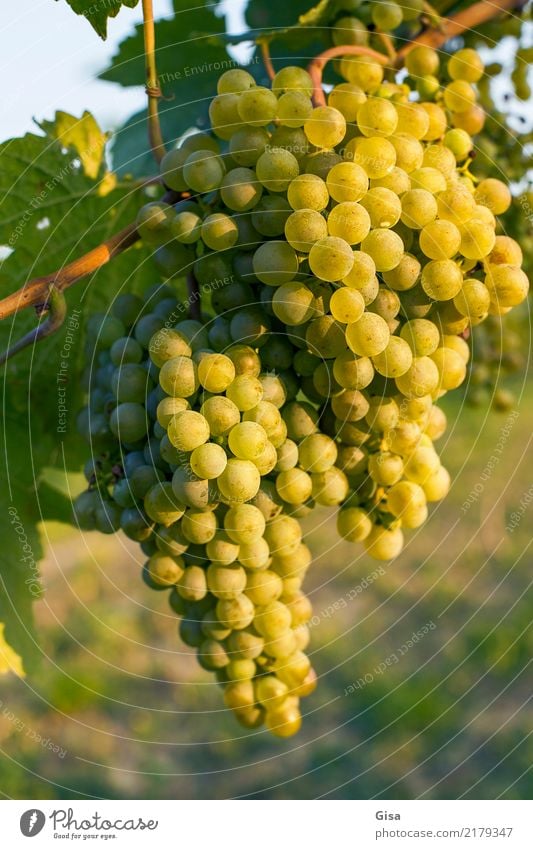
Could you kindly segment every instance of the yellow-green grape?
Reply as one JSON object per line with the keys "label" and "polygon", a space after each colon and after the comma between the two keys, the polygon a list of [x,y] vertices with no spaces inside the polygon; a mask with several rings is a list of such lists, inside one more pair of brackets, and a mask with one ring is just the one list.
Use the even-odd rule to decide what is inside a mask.
{"label": "yellow-green grape", "polygon": [[[245,680],[225,685],[223,698],[225,705],[232,710],[240,710],[248,708],[253,708],[255,704],[255,697],[253,683],[249,680]],[[236,638],[243,632],[236,632],[235,634],[231,634],[229,639]]]}
{"label": "yellow-green grape", "polygon": [[329,236],[314,243],[309,254],[309,263],[312,273],[320,279],[331,282],[341,280],[349,274],[354,262],[353,252],[348,243],[341,238]]}
{"label": "yellow-green grape", "polygon": [[358,507],[346,507],[338,511],[337,518],[337,530],[340,536],[351,542],[357,542],[362,541],[370,534],[372,527],[372,522],[367,512]]}
{"label": "yellow-green grape", "polygon": [[247,628],[254,621],[255,608],[253,604],[247,596],[241,594],[234,598],[222,598],[218,600],[215,608],[216,616],[220,623],[234,630],[241,630]]}
{"label": "yellow-green grape", "polygon": [[291,152],[282,148],[270,148],[263,153],[259,158],[256,164],[256,170],[257,178],[264,187],[273,192],[283,192],[287,191],[289,184],[299,173],[299,168],[298,161]]}
{"label": "yellow-green grape", "polygon": [[443,142],[448,149],[452,152],[455,158],[458,163],[464,162],[472,152],[473,144],[471,137],[465,130],[458,128],[454,128],[447,131],[444,137]]}
{"label": "yellow-green grape", "polygon": [[469,109],[476,101],[476,93],[472,86],[467,82],[463,80],[454,80],[445,87],[443,92],[444,102],[447,108],[454,113],[463,112]]}
{"label": "yellow-green grape", "polygon": [[432,261],[426,264],[422,271],[421,283],[423,289],[429,297],[439,301],[445,301],[453,299],[460,291],[462,287],[463,277],[461,270],[451,259]]}
{"label": "yellow-green grape", "polygon": [[169,423],[167,430],[168,437],[170,441],[178,450],[188,452],[192,451],[196,448],[206,443],[210,436],[209,424],[201,413],[190,410],[185,410],[172,417]]}
{"label": "yellow-green grape", "polygon": [[[262,653],[264,645],[264,641],[262,637],[247,630],[243,629],[229,635],[227,642],[228,653],[232,660],[251,660],[256,658]],[[253,687],[252,690],[252,700],[255,701],[253,695]]]}
{"label": "yellow-green grape", "polygon": [[399,482],[389,489],[387,493],[387,508],[392,515],[403,520],[404,516],[425,506],[426,504],[426,499],[424,491],[420,485],[415,482],[403,480]]}
{"label": "yellow-green grape", "polygon": [[399,221],[402,210],[401,202],[397,195],[389,189],[380,187],[370,189],[361,201],[361,205],[365,208],[369,215],[372,228],[388,228],[392,227]]}
{"label": "yellow-green grape", "polygon": [[180,596],[187,601],[194,602],[201,601],[207,594],[207,588],[206,573],[204,569],[196,565],[192,565],[186,567],[182,576],[177,584],[177,589]]}
{"label": "yellow-green grape", "polygon": [[455,184],[452,188],[442,192],[438,195],[437,201],[439,217],[460,226],[472,218],[475,208],[476,202],[474,198],[467,188],[459,184]]}
{"label": "yellow-green grape", "polygon": [[399,27],[403,20],[403,14],[401,6],[393,0],[382,0],[382,2],[372,4],[371,11],[373,23],[380,29],[386,32],[391,31]]}
{"label": "yellow-green grape", "polygon": [[347,122],[353,122],[357,118],[357,114],[360,107],[366,100],[366,95],[360,87],[350,83],[342,83],[333,87],[328,96],[328,106],[335,108],[342,113]]}
{"label": "yellow-green grape", "polygon": [[411,189],[411,182],[409,174],[400,167],[395,166],[388,174],[381,178],[372,179],[370,182],[370,188],[386,188],[392,191],[399,196]]}
{"label": "yellow-green grape", "polygon": [[189,509],[185,513],[181,520],[181,527],[184,537],[190,542],[196,544],[205,544],[214,538],[217,528],[216,515],[210,511],[197,511]]}
{"label": "yellow-green grape", "polygon": [[298,270],[298,257],[293,247],[284,241],[268,241],[259,246],[253,256],[253,271],[260,281],[271,286],[277,286],[288,282],[294,278]]}
{"label": "yellow-green grape", "polygon": [[447,425],[447,420],[445,414],[440,407],[432,406],[429,412],[428,420],[424,429],[424,433],[433,441],[437,440],[445,433]]}
{"label": "yellow-green grape", "polygon": [[376,296],[378,289],[378,282],[376,276],[376,265],[372,257],[368,254],[361,250],[354,252],[352,269],[343,279],[343,283],[350,288],[354,288],[361,292],[367,304],[371,302]]}
{"label": "yellow-green grape", "polygon": [[368,462],[368,471],[373,480],[379,485],[384,486],[390,486],[395,484],[401,479],[404,469],[404,464],[401,456],[390,452],[377,452],[374,454],[370,455]]}
{"label": "yellow-green grape", "polygon": [[265,451],[268,441],[268,437],[265,430],[261,425],[254,422],[248,422],[244,421],[236,425],[232,429],[229,434],[228,443],[230,449],[237,458],[244,460],[255,460]]}
{"label": "yellow-green grape", "polygon": [[235,368],[233,363],[230,358],[222,354],[205,354],[198,364],[198,377],[201,385],[208,391],[214,393],[221,393],[226,390],[235,378]]}
{"label": "yellow-green grape", "polygon": [[407,175],[411,172],[421,167],[423,163],[424,151],[422,144],[414,137],[405,133],[400,133],[390,137],[390,140],[396,151],[396,167]]}
{"label": "yellow-green grape", "polygon": [[265,721],[265,725],[273,735],[283,738],[290,737],[297,733],[300,729],[302,721],[301,714],[297,705],[291,702],[288,698],[284,703],[266,712]]}
{"label": "yellow-green grape", "polygon": [[433,260],[447,260],[454,256],[459,250],[461,243],[461,233],[458,228],[452,221],[439,219],[430,222],[422,228],[419,238],[419,246],[424,255]]}
{"label": "yellow-green grape", "polygon": [[314,108],[311,114],[304,124],[304,131],[307,137],[312,144],[319,148],[332,148],[339,144],[344,138],[346,131],[346,120],[340,111],[332,107],[326,106],[319,106]]}
{"label": "yellow-green grape", "polygon": [[183,177],[188,187],[197,192],[204,192],[219,188],[223,179],[225,172],[225,168],[221,158],[209,150],[197,150],[190,154],[187,158],[183,166]]}
{"label": "yellow-green grape", "polygon": [[516,267],[504,265],[488,265],[485,281],[492,302],[500,307],[509,308],[517,305],[521,303],[526,299],[529,289],[529,281],[527,276],[523,270]]}
{"label": "yellow-green grape", "polygon": [[346,331],[346,340],[348,345],[353,352],[360,356],[373,357],[385,350],[390,338],[390,331],[387,322],[377,314],[371,313],[364,313],[357,321],[347,326]]}
{"label": "yellow-green grape", "polygon": [[188,356],[177,356],[165,361],[161,368],[159,375],[159,382],[164,392],[168,395],[175,397],[187,398],[194,394],[197,390],[199,385],[196,365]]}
{"label": "yellow-green grape", "polygon": [[313,82],[307,71],[300,67],[296,66],[287,66],[276,73],[272,82],[272,91],[278,95],[286,91],[300,91],[311,97],[313,90]]}
{"label": "yellow-green grape", "polygon": [[256,606],[264,606],[278,599],[283,591],[283,583],[280,577],[275,573],[270,570],[261,571],[248,573],[246,577],[246,586],[244,592]]}
{"label": "yellow-green grape", "polygon": [[445,335],[442,336],[442,345],[456,351],[463,359],[465,363],[468,363],[470,358],[470,348],[466,340],[459,336],[453,335]]}
{"label": "yellow-green grape", "polygon": [[349,483],[347,478],[343,471],[334,466],[325,471],[311,475],[312,481],[312,496],[314,501],[319,504],[326,506],[333,506],[339,504],[344,501],[348,494],[349,490]]}
{"label": "yellow-green grape", "polygon": [[411,254],[406,253],[402,257],[398,265],[393,269],[387,272],[382,272],[382,276],[385,283],[392,289],[396,291],[406,291],[414,287],[419,278],[421,270],[421,263]]}
{"label": "yellow-green grape", "polygon": [[211,150],[216,153],[220,153],[220,146],[217,140],[208,133],[206,132],[198,132],[194,131],[186,137],[180,145],[180,149],[188,151],[190,153],[197,150]]}
{"label": "yellow-green grape", "polygon": [[369,427],[374,431],[383,433],[396,427],[398,423],[400,414],[398,406],[395,400],[387,396],[376,396],[370,398],[368,411],[365,417]]}
{"label": "yellow-green grape", "polygon": [[226,207],[236,212],[245,212],[254,208],[258,203],[261,198],[262,192],[262,187],[253,170],[247,168],[239,167],[228,172],[223,179],[220,188],[220,195],[222,200]]}
{"label": "yellow-green grape", "polygon": [[210,248],[217,251],[229,249],[234,246],[238,238],[238,229],[234,219],[223,213],[214,213],[206,217],[201,226],[201,237],[204,243]]}
{"label": "yellow-green grape", "polygon": [[261,362],[257,353],[250,346],[243,344],[235,344],[226,350],[226,354],[234,363],[236,375],[241,375],[245,374],[256,378],[261,372]]}
{"label": "yellow-green grape", "polygon": [[224,470],[217,480],[217,484],[221,494],[230,503],[237,503],[249,501],[256,495],[259,489],[261,478],[259,472],[256,467],[251,461],[237,458],[230,458]]}
{"label": "yellow-green grape", "polygon": [[215,443],[210,442],[201,445],[193,450],[190,459],[190,464],[194,474],[203,479],[216,479],[223,471],[227,463],[227,456],[223,447]]}
{"label": "yellow-green grape", "polygon": [[427,167],[434,168],[442,173],[445,177],[449,179],[454,176],[456,168],[455,158],[451,150],[442,144],[433,144],[426,147],[424,152],[422,166]]}
{"label": "yellow-green grape", "polygon": [[240,95],[237,108],[241,121],[252,126],[265,126],[273,121],[276,115],[278,102],[276,96],[270,89],[258,86],[243,91]]}
{"label": "yellow-green grape", "polygon": [[404,455],[413,449],[418,443],[421,437],[421,429],[415,422],[405,421],[401,421],[389,431],[385,434],[389,447],[392,452]]}
{"label": "yellow-green grape", "polygon": [[447,120],[445,111],[438,105],[434,103],[422,103],[421,106],[428,115],[429,119],[429,127],[425,135],[422,140],[427,141],[433,141],[441,138],[444,134],[447,128]]}
{"label": "yellow-green grape", "polygon": [[357,114],[357,124],[360,131],[363,135],[368,137],[375,136],[381,136],[385,137],[390,136],[395,132],[398,121],[398,116],[394,105],[389,101],[382,98],[373,97],[368,99],[361,106]]}
{"label": "yellow-green grape", "polygon": [[359,165],[353,162],[339,162],[331,168],[326,177],[326,183],[329,194],[336,202],[355,202],[360,200],[367,192],[369,183],[366,171]]}
{"label": "yellow-green grape", "polygon": [[276,600],[270,602],[263,607],[257,609],[253,620],[256,631],[266,639],[272,640],[282,635],[290,628],[291,622],[291,615],[289,610],[286,605],[281,602]]}
{"label": "yellow-green grape", "polygon": [[270,562],[270,550],[268,544],[265,539],[262,538],[250,543],[241,543],[239,551],[239,562],[248,570],[262,570],[267,568]]}
{"label": "yellow-green grape", "polygon": [[[484,223],[492,229],[495,230],[497,224],[496,219],[493,213],[487,207],[477,204],[476,205],[473,214],[473,218]],[[507,237],[495,237],[498,238],[509,238]],[[513,263],[516,264],[521,264],[519,263]]]}
{"label": "yellow-green grape", "polygon": [[313,108],[311,100],[307,95],[299,91],[289,91],[281,95],[277,103],[277,117],[280,124],[291,128],[298,128],[303,126],[305,122],[311,115]]}
{"label": "yellow-green grape", "polygon": [[400,236],[395,232],[391,230],[382,228],[378,228],[371,231],[361,244],[361,250],[370,256],[374,262],[377,271],[384,272],[394,269],[399,263],[404,253],[404,245]]}
{"label": "yellow-green grape", "polygon": [[226,395],[237,407],[242,412],[249,410],[256,406],[263,399],[263,387],[260,381],[255,377],[246,374],[242,374],[236,376],[230,385],[226,388]]}
{"label": "yellow-green grape", "polygon": [[186,399],[173,397],[164,397],[159,403],[157,409],[157,421],[162,427],[166,429],[172,417],[178,413],[188,409],[188,403]]}
{"label": "yellow-green grape", "polygon": [[369,35],[367,28],[361,20],[353,16],[344,15],[336,20],[332,30],[332,37],[334,45],[366,45],[368,41]]}
{"label": "yellow-green grape", "polygon": [[212,437],[224,436],[230,431],[232,427],[240,421],[240,413],[238,407],[229,398],[214,396],[205,401],[200,410],[201,415],[207,420]]}
{"label": "yellow-green grape", "polygon": [[342,353],[335,359],[333,367],[333,374],[336,381],[345,389],[356,389],[360,390],[366,388],[371,383],[374,376],[374,369],[371,360],[367,357],[356,357],[350,350]]}
{"label": "yellow-green grape", "polygon": [[433,447],[420,445],[406,458],[405,465],[405,477],[409,480],[422,485],[434,474],[437,472],[440,466],[440,460]]}
{"label": "yellow-green grape", "polygon": [[218,532],[206,545],[206,551],[207,557],[211,560],[213,564],[228,566],[237,559],[239,552],[239,544],[230,539],[224,532]]}
{"label": "yellow-green grape", "polygon": [[164,587],[169,587],[177,584],[183,575],[185,570],[183,559],[180,557],[174,557],[160,553],[156,553],[151,556],[147,562],[147,570],[153,582]]}
{"label": "yellow-green grape", "polygon": [[224,528],[229,538],[234,542],[240,544],[251,544],[262,538],[265,529],[265,518],[259,509],[253,505],[249,504],[241,504],[233,507],[228,510],[224,518]]}
{"label": "yellow-green grape", "polygon": [[[508,265],[521,266],[523,259],[523,254],[520,245],[513,239],[507,236],[499,235],[496,237],[495,244],[488,259],[491,265],[497,265],[504,264]],[[478,211],[476,209],[476,217]]]}
{"label": "yellow-green grape", "polygon": [[246,660],[233,660],[229,662],[226,668],[228,682],[233,682],[250,680],[256,675],[257,667],[253,660]]}
{"label": "yellow-green grape", "polygon": [[241,93],[256,86],[254,78],[246,71],[242,69],[234,68],[223,73],[219,78],[217,84],[217,94],[234,93]]}
{"label": "yellow-green grape", "polygon": [[378,373],[388,378],[395,378],[404,374],[410,369],[412,362],[412,352],[407,342],[402,338],[395,336],[391,336],[385,349],[372,357],[374,367]]}
{"label": "yellow-green grape", "polygon": [[371,226],[371,218],[365,206],[355,202],[340,202],[331,211],[328,216],[327,223],[327,230],[331,236],[339,237],[350,245],[355,245],[360,243],[369,233]]}
{"label": "yellow-green grape", "polygon": [[374,91],[379,86],[383,79],[384,73],[384,69],[381,64],[373,60],[371,56],[362,55],[358,56],[346,56],[341,59],[340,66],[340,73],[347,81],[356,85],[366,92]]}
{"label": "yellow-green grape", "polygon": [[309,350],[314,354],[324,359],[331,359],[336,357],[345,349],[344,332],[342,326],[336,322],[332,316],[326,315],[312,320],[307,327],[305,335],[305,339]]}
{"label": "yellow-green grape", "polygon": [[240,166],[247,167],[254,166],[260,156],[264,151],[269,141],[269,133],[262,127],[254,127],[246,126],[236,132],[231,138],[229,144],[229,151],[233,160]]}
{"label": "yellow-green grape", "polygon": [[419,45],[410,50],[407,54],[405,62],[406,67],[410,75],[417,77],[428,75],[436,75],[439,69],[439,58],[437,52],[433,49],[423,45]]}
{"label": "yellow-green grape", "polygon": [[341,287],[334,292],[330,301],[330,311],[335,320],[345,324],[350,324],[358,320],[362,316],[365,309],[365,302],[361,293],[356,290],[345,287]]}
{"label": "yellow-green grape", "polygon": [[276,484],[277,492],[283,500],[291,504],[302,504],[311,496],[312,486],[312,482],[310,477],[303,469],[295,468],[279,473],[276,478]]}
{"label": "yellow-green grape", "polygon": [[448,390],[454,389],[460,386],[466,376],[466,365],[464,360],[459,353],[448,347],[444,346],[439,348],[430,356],[437,367],[439,374],[439,386],[441,389]]}
{"label": "yellow-green grape", "polygon": [[286,439],[277,449],[277,458],[275,470],[281,472],[293,468],[297,465],[299,457],[298,445],[292,439]]}
{"label": "yellow-green grape", "polygon": [[450,476],[447,470],[441,465],[434,474],[427,478],[423,485],[423,489],[428,502],[440,501],[446,496],[450,488]]}
{"label": "yellow-green grape", "polygon": [[384,286],[380,286],[375,299],[369,307],[369,311],[378,314],[388,322],[392,322],[396,317],[400,311],[401,303],[399,296],[393,291]]}
{"label": "yellow-green grape", "polygon": [[406,134],[418,140],[423,139],[429,128],[429,117],[420,104],[409,102],[398,102],[395,104],[398,116],[397,134]]}
{"label": "yellow-green grape", "polygon": [[325,471],[335,464],[337,457],[337,447],[335,443],[331,438],[324,434],[313,434],[303,439],[298,448],[298,459],[301,466],[306,472],[321,472]]}
{"label": "yellow-green grape", "polygon": [[447,69],[450,76],[453,80],[465,80],[471,83],[477,83],[481,78],[484,71],[484,65],[480,57],[476,51],[470,48],[463,48],[451,56],[447,64]]}
{"label": "yellow-green grape", "polygon": [[391,560],[399,555],[403,547],[404,540],[401,528],[388,528],[378,525],[374,525],[368,535],[364,540],[364,545],[367,552],[370,556],[378,560]]}
{"label": "yellow-green grape", "polygon": [[328,226],[325,219],[320,213],[313,209],[298,209],[289,216],[285,225],[285,237],[292,248],[299,252],[308,253],[314,243],[326,237],[328,233]]}
{"label": "yellow-green grape", "polygon": [[287,191],[287,198],[290,205],[294,210],[305,209],[313,209],[320,212],[326,207],[329,202],[329,195],[326,183],[319,177],[313,174],[301,174],[293,179],[290,184]]}
{"label": "yellow-green grape", "polygon": [[280,515],[268,522],[264,531],[264,537],[269,546],[270,551],[275,558],[291,557],[296,552],[300,545],[301,541],[301,531],[299,523],[295,518],[285,515]]}
{"label": "yellow-green grape", "polygon": [[408,343],[415,357],[422,357],[431,355],[439,346],[440,336],[437,326],[432,322],[426,319],[412,319],[403,325],[400,332],[400,336]]}
{"label": "yellow-green grape", "polygon": [[427,167],[423,167],[411,172],[410,177],[413,189],[422,189],[434,195],[446,190],[447,184],[445,176],[437,169]]}
{"label": "yellow-green grape", "polygon": [[488,312],[490,305],[490,293],[485,284],[473,278],[465,279],[461,290],[454,298],[453,303],[460,314],[472,319],[477,319],[483,317]]}
{"label": "yellow-green grape", "polygon": [[188,189],[188,185],[183,176],[183,167],[191,151],[182,148],[172,150],[166,153],[160,164],[160,173],[164,183],[168,188],[179,193]]}
{"label": "yellow-green grape", "polygon": [[362,392],[355,390],[345,391],[335,396],[331,400],[331,406],[333,411],[338,419],[344,421],[358,421],[365,417],[369,408],[369,402]]}
{"label": "yellow-green grape", "polygon": [[198,241],[201,235],[201,229],[202,221],[200,216],[195,212],[191,210],[186,210],[178,213],[172,221],[170,227],[173,236],[180,242],[186,244],[192,244]]}
{"label": "yellow-green grape", "polygon": [[315,312],[314,304],[315,300],[313,293],[303,282],[291,282],[281,286],[275,290],[272,301],[272,308],[275,315],[285,324],[291,326],[297,326],[305,323],[312,317]]}
{"label": "yellow-green grape", "polygon": [[354,161],[354,163],[362,167],[370,179],[378,179],[384,177],[392,171],[396,164],[396,152],[394,147],[387,138],[371,137],[355,138],[346,145],[346,158]]}
{"label": "yellow-green grape", "polygon": [[229,599],[236,598],[244,592],[247,580],[246,572],[242,566],[237,564],[220,565],[220,564],[211,563],[208,568],[206,573],[208,590],[217,598],[222,599]]}
{"label": "yellow-green grape", "polygon": [[500,215],[506,212],[509,208],[511,204],[512,198],[509,188],[502,181],[492,178],[488,178],[478,183],[474,196],[476,203],[486,207],[495,215]]}
{"label": "yellow-green grape", "polygon": [[264,428],[269,438],[279,429],[281,418],[280,412],[275,405],[270,402],[262,400],[258,405],[250,410],[246,411],[243,416],[243,421],[257,422]]}
{"label": "yellow-green grape", "polygon": [[197,658],[200,665],[204,668],[211,671],[221,670],[228,666],[229,660],[226,650],[220,641],[213,639],[205,639],[198,648]]}
{"label": "yellow-green grape", "polygon": [[436,219],[437,213],[437,202],[432,193],[424,189],[413,189],[404,193],[401,199],[401,220],[405,225],[411,229],[421,229]]}
{"label": "yellow-green grape", "polygon": [[303,160],[307,155],[309,151],[309,143],[302,128],[290,128],[286,126],[278,126],[271,135],[270,142],[272,147],[287,149],[294,155],[297,160]]}
{"label": "yellow-green grape", "polygon": [[263,197],[251,213],[252,224],[257,231],[263,235],[271,237],[283,235],[285,223],[292,210],[286,199],[282,197],[268,195]]}
{"label": "yellow-green grape", "polygon": [[484,222],[475,219],[462,225],[461,232],[460,253],[465,257],[469,259],[481,259],[489,255],[495,244],[495,232]]}
{"label": "yellow-green grape", "polygon": [[486,115],[484,109],[476,103],[466,111],[451,113],[451,122],[454,127],[464,129],[470,136],[474,136],[480,133],[484,126]]}
{"label": "yellow-green grape", "polygon": [[287,685],[273,675],[269,675],[264,677],[260,677],[257,681],[256,686],[256,695],[257,701],[265,707],[267,711],[275,709],[284,703],[289,693],[289,689]]}
{"label": "yellow-green grape", "polygon": [[269,441],[266,446],[263,452],[256,458],[253,461],[262,477],[269,474],[274,468],[277,462],[277,450],[273,443]]}

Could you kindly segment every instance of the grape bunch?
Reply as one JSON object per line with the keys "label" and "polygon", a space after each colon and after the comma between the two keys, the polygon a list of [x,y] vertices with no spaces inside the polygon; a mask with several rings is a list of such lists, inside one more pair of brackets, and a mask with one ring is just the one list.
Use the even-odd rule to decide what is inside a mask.
{"label": "grape bunch", "polygon": [[[298,66],[280,69],[269,88],[258,85],[243,68],[222,73],[210,110],[212,132],[192,134],[161,160],[161,177],[168,188],[187,196],[174,205],[154,200],[139,211],[137,227],[168,283],[150,288],[143,297],[120,295],[108,315],[94,316],[87,349],[95,356],[87,407],[80,413],[79,428],[93,449],[86,470],[88,489],[74,504],[80,527],[123,533],[140,543],[147,559],[143,578],[153,589],[168,589],[183,641],[197,649],[200,665],[214,672],[224,691],[224,700],[246,727],[265,724],[275,734],[288,737],[300,728],[299,698],[313,691],[317,680],[306,654],[311,606],[301,587],[311,560],[298,521],[317,506],[336,509],[339,536],[362,544],[369,555],[382,561],[396,557],[404,545],[404,531],[422,526],[430,504],[445,497],[451,482],[434,445],[447,428],[438,399],[464,382],[470,358],[470,329],[498,320],[527,297],[528,285],[518,244],[499,232],[497,219],[512,203],[508,187],[498,179],[477,179],[470,171],[475,134],[484,126],[476,87],[484,68],[473,49],[458,50],[441,71],[437,52],[419,45],[407,55],[408,81],[397,83],[368,55],[341,57],[337,67],[344,81],[331,88],[326,105],[314,106],[312,77]],[[404,4],[373,4],[371,13],[394,12]],[[183,317],[192,307],[200,312],[200,321]]]}

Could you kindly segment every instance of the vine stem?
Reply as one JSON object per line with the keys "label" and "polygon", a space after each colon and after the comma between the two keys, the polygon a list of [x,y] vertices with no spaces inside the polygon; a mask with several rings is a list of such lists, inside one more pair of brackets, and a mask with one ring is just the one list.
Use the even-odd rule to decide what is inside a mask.
{"label": "vine stem", "polygon": [[13,356],[22,350],[55,333],[63,324],[67,313],[67,306],[65,296],[52,285],[49,290],[46,309],[48,310],[48,315],[45,321],[39,324],[11,346],[7,351],[0,355],[0,365],[4,364]]}
{"label": "vine stem", "polygon": [[274,79],[276,73],[272,63],[269,46],[269,39],[259,39],[257,42],[259,46],[264,66],[267,74],[270,80]]}
{"label": "vine stem", "polygon": [[156,65],[156,54],[155,29],[152,0],[142,0],[144,45],[146,69],[146,93],[148,97],[148,131],[151,148],[158,165],[166,152],[161,130],[158,107],[158,100],[163,96],[159,83]]}
{"label": "vine stem", "polygon": [[321,106],[326,105],[326,100],[324,92],[322,88],[322,77],[324,68],[328,61],[335,58],[350,55],[363,55],[371,57],[377,62],[385,66],[390,63],[390,59],[383,54],[364,46],[348,45],[338,45],[330,48],[315,57],[308,66],[308,71],[313,82],[313,102],[315,106]]}

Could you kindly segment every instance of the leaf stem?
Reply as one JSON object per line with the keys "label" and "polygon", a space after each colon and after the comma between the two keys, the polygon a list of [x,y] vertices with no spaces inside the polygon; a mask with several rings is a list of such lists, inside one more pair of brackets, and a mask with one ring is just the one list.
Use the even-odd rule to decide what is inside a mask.
{"label": "leaf stem", "polygon": [[276,73],[272,63],[269,46],[270,42],[267,38],[256,39],[260,50],[264,66],[267,74],[270,80],[274,79]]}
{"label": "leaf stem", "polygon": [[155,159],[159,165],[165,153],[165,148],[160,125],[158,106],[158,101],[162,96],[156,65],[156,54],[155,31],[152,0],[142,0],[144,45],[146,69],[146,93],[148,97],[148,130],[150,143]]}

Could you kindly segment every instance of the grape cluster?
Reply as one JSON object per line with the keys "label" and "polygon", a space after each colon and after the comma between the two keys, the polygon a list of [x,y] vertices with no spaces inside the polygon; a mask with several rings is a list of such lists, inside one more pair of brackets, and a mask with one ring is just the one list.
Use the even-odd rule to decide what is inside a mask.
{"label": "grape cluster", "polygon": [[[315,675],[305,654],[311,606],[300,588],[311,559],[297,521],[316,506],[336,507],[338,533],[382,561],[402,551],[404,530],[420,527],[428,515],[428,504],[444,498],[451,482],[434,446],[447,427],[438,399],[464,382],[470,357],[468,333],[487,319],[496,320],[525,299],[529,287],[518,244],[497,232],[497,218],[512,202],[508,187],[496,179],[477,180],[470,172],[473,136],[484,125],[475,86],[484,69],[475,51],[462,49],[449,59],[443,87],[437,52],[418,46],[407,55],[408,82],[385,81],[383,66],[366,55],[342,57],[337,67],[344,80],[330,90],[327,105],[313,106],[310,74],[297,66],[280,69],[269,88],[259,86],[244,69],[224,72],[210,107],[212,133],[196,133],[165,155],[160,168],[165,185],[189,196],[173,206],[156,200],[139,210],[138,229],[171,285],[148,290],[143,302],[131,294],[117,298],[110,315],[95,317],[89,346],[97,358],[88,405],[80,416],[80,429],[94,448],[87,470],[89,488],[75,503],[81,527],[123,532],[139,542],[148,557],[144,580],[156,589],[171,588],[170,606],[181,616],[180,635],[223,685],[225,701],[247,727],[264,723],[275,733],[286,737],[300,728],[299,698],[314,690]],[[202,302],[202,321],[182,318],[186,305],[173,296],[186,276],[197,284]],[[404,14],[404,3],[370,3],[382,30],[393,28],[382,16]]]}

